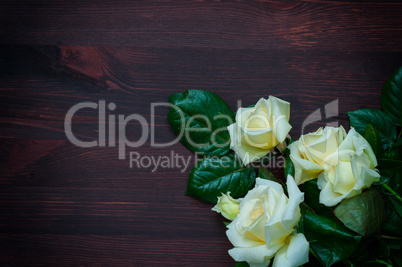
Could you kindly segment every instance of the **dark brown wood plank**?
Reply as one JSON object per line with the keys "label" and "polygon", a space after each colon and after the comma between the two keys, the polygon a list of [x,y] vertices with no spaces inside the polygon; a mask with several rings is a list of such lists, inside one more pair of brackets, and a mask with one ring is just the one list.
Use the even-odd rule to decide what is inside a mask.
{"label": "dark brown wood plank", "polygon": [[[169,95],[193,88],[208,90],[219,94],[235,112],[239,99],[244,107],[253,104],[261,97],[275,95],[291,102],[291,135],[297,138],[302,130],[303,120],[319,108],[324,116],[324,106],[337,99],[339,104],[339,114],[333,118],[323,118],[303,130],[311,131],[327,122],[336,121],[348,127],[346,112],[363,107],[379,108],[381,87],[387,78],[402,64],[402,3],[398,1],[317,1],[313,0],[283,3],[278,1],[173,1],[10,1],[0,0],[0,262],[4,265],[79,266],[106,265],[121,266],[234,266],[227,251],[232,246],[227,239],[221,216],[211,211],[212,205],[185,195],[187,179],[190,169],[179,166],[168,168],[130,168],[129,154],[135,152],[147,157],[171,157],[172,153],[194,160],[193,154],[179,144],[163,148],[152,147],[150,138],[140,147],[126,149],[124,161],[118,159],[118,147],[79,148],[67,139],[64,127],[65,115],[73,105],[86,101],[97,103],[101,100],[116,104],[116,110],[107,114],[122,115],[139,114],[145,118],[149,127],[155,128],[157,142],[167,142],[175,138],[166,120],[167,108],[155,109],[155,122],[151,123],[151,103],[166,102]],[[73,134],[85,141],[98,140],[98,110],[83,109],[73,117]],[[127,124],[127,138],[134,140],[142,134],[138,121]],[[281,170],[273,169],[277,177],[284,177]]]}
{"label": "dark brown wood plank", "polygon": [[[339,115],[338,120],[347,125],[346,111],[362,107],[379,108],[379,97],[382,85],[398,66],[402,57],[401,52],[343,52],[313,51],[306,53],[299,50],[278,54],[278,51],[223,49],[191,49],[120,47],[68,47],[42,46],[34,49],[23,46],[3,46],[4,60],[4,68],[0,79],[3,85],[0,91],[1,101],[0,124],[4,124],[0,132],[3,137],[40,138],[49,139],[65,139],[64,122],[65,115],[72,106],[80,102],[87,101],[96,103],[100,100],[116,103],[117,109],[109,114],[119,115],[141,114],[150,124],[151,102],[166,102],[170,94],[193,88],[213,91],[222,97],[235,112],[237,108],[237,101],[241,100],[244,107],[254,103],[261,97],[276,95],[292,103],[291,115],[292,133],[299,133],[304,119],[314,111],[339,98]],[[98,111],[85,108],[74,117],[75,133],[80,137],[89,140],[97,138]],[[167,126],[166,116],[167,108],[155,108],[155,127],[159,141],[174,140],[174,135],[169,130],[162,135],[159,130]],[[133,126],[127,135],[139,136],[141,128]],[[24,131],[24,129],[34,129],[34,131]]]}
{"label": "dark brown wood plank", "polygon": [[263,49],[282,48],[286,49],[303,48],[328,49],[340,51],[350,50],[379,51],[398,51],[402,40],[400,18],[402,11],[402,4],[398,1],[389,1],[385,2],[369,1],[359,3],[339,1],[309,1],[291,2],[284,4],[277,1],[251,2],[209,2],[187,1],[181,2],[115,1],[76,1],[70,2],[60,1],[3,1],[0,13],[1,42],[25,44],[102,45],[131,45],[149,47],[199,47],[232,48],[253,48]]}
{"label": "dark brown wood plank", "polygon": [[[234,265],[223,246],[226,242],[222,239],[215,237],[211,237],[207,240],[199,240],[195,243],[192,237],[182,237],[179,233],[173,240],[162,236],[158,238],[146,238],[142,235],[120,235],[112,237],[93,235],[50,235],[32,234],[6,235],[0,236],[0,245],[3,264],[60,266],[73,265],[104,265],[157,266],[161,265],[168,266],[229,266]],[[180,250],[180,254],[174,253]],[[222,227],[221,232],[225,229]]]}

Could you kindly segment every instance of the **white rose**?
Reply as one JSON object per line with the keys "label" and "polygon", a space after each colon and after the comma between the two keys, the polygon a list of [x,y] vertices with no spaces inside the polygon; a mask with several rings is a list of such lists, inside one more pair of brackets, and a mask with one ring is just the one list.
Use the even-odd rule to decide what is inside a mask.
{"label": "white rose", "polygon": [[288,123],[290,114],[290,103],[272,96],[267,99],[261,98],[254,107],[246,108],[239,108],[236,115],[236,122],[227,127],[231,138],[231,149],[235,151],[242,160],[245,165],[264,156],[275,146],[284,141],[291,128],[290,124]]}
{"label": "white rose", "polygon": [[234,248],[228,252],[235,261],[246,261],[251,267],[264,266],[268,266],[270,260],[275,256],[273,266],[298,266],[308,262],[309,244],[303,234],[295,234],[295,226],[298,222],[301,216],[299,205],[304,200],[304,195],[300,191],[291,176],[288,176],[287,183],[289,198],[285,195],[281,185],[272,181],[257,178],[255,188],[249,191],[245,197],[240,201],[240,211],[236,218],[228,226],[227,235]]}
{"label": "white rose", "polygon": [[230,192],[226,193],[228,194],[222,194],[222,196],[218,198],[217,204],[212,208],[212,210],[222,214],[226,219],[233,221],[239,212],[239,206],[240,200],[235,199],[230,196]]}
{"label": "white rose", "polygon": [[290,149],[290,157],[294,165],[295,171],[294,178],[297,184],[301,184],[305,182],[316,178],[324,171],[323,160],[330,155],[337,151],[339,145],[347,135],[345,130],[342,126],[338,128],[331,127],[319,128],[316,132],[302,135],[299,140],[294,142],[287,147]]}
{"label": "white rose", "polygon": [[377,180],[380,176],[374,169],[377,165],[377,160],[371,147],[367,141],[358,133],[352,128],[347,135],[342,125],[340,128],[327,127],[323,129],[321,127],[318,131],[303,136],[297,141],[293,143],[289,146],[291,159],[294,164],[295,170],[295,182],[299,184],[318,177],[318,186],[321,190],[320,195],[320,202],[328,206],[333,206],[339,203],[342,199],[351,197],[361,193],[366,188],[370,187],[373,182]]}
{"label": "white rose", "polygon": [[318,178],[317,184],[321,191],[320,194],[320,202],[327,206],[334,206],[346,198],[349,198],[361,193],[365,189],[370,187],[372,183],[380,178],[380,174],[373,169],[377,166],[377,161],[374,153],[368,142],[358,133],[352,128],[339,146],[337,153],[333,153],[326,158],[323,165],[325,170]]}

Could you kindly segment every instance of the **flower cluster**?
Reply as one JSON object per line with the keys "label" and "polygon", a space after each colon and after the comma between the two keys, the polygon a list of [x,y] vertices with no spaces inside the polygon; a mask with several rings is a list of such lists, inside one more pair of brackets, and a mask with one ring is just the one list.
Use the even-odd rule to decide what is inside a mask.
{"label": "flower cluster", "polygon": [[[181,134],[181,141],[187,148],[203,157],[194,167],[189,176],[186,193],[202,200],[216,204],[212,209],[228,220],[226,234],[233,247],[227,252],[241,266],[282,266],[317,265],[330,266],[335,263],[350,266],[359,266],[374,263],[390,266],[397,266],[402,263],[399,253],[402,246],[402,200],[401,196],[402,159],[401,118],[402,66],[384,85],[381,95],[383,111],[372,109],[361,109],[348,113],[351,129],[347,132],[344,127],[323,127],[313,132],[301,135],[297,141],[290,137],[290,103],[276,97],[261,98],[255,105],[238,109],[235,115],[221,98],[210,92],[199,90],[192,90],[170,96],[169,101],[174,107],[170,109],[168,119],[174,131]],[[285,158],[284,175],[286,183],[260,164],[257,173],[253,163],[271,159],[278,156]]]}
{"label": "flower cluster", "polygon": [[233,220],[228,226],[227,235],[230,241],[235,246],[229,252],[233,259],[240,262],[245,261],[251,266],[268,266],[270,259],[274,257],[273,266],[298,266],[308,261],[309,245],[305,237],[302,233],[296,233],[295,228],[300,219],[301,215],[299,205],[303,200],[303,193],[301,193],[291,176],[288,176],[287,183],[289,199],[284,193],[282,186],[278,183],[271,181],[257,178],[255,187],[247,193],[245,197],[240,201],[240,205],[232,200],[232,208],[228,208],[227,203],[218,201],[218,204],[212,209],[216,211],[224,209],[234,211],[238,213]]}
{"label": "flower cluster", "polygon": [[321,128],[313,133],[301,136],[299,140],[293,143],[289,146],[290,152],[290,156],[295,168],[295,181],[300,184],[318,177],[318,186],[321,190],[320,195],[320,202],[327,206],[334,206],[344,199],[349,198],[361,193],[363,189],[370,187],[374,181],[378,180],[381,176],[374,169],[378,164],[374,153],[369,143],[353,128],[347,134],[343,127],[335,128],[331,127]]}

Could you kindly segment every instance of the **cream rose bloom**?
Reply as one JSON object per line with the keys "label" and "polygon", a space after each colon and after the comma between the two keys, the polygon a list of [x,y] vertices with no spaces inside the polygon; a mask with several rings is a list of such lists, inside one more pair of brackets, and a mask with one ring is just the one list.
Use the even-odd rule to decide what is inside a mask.
{"label": "cream rose bloom", "polygon": [[273,266],[298,266],[308,262],[309,244],[303,234],[294,234],[295,226],[300,219],[301,215],[299,205],[304,200],[304,194],[300,192],[292,177],[288,175],[287,183],[289,198],[285,195],[281,185],[272,181],[257,178],[255,188],[249,191],[245,197],[240,201],[240,211],[236,218],[228,225],[227,235],[234,248],[229,251],[230,256],[236,261],[246,261],[252,267],[267,266],[272,258],[275,257]]}
{"label": "cream rose bloom", "polygon": [[329,127],[321,128],[316,132],[302,136],[299,141],[294,142],[289,146],[290,150],[290,157],[295,167],[295,181],[299,184],[318,177],[318,186],[320,190],[320,203],[329,206],[334,206],[344,199],[349,198],[361,193],[365,188],[369,188],[373,182],[379,179],[380,175],[374,169],[377,165],[377,160],[371,147],[367,141],[353,128],[347,134],[342,126],[338,128]]}
{"label": "cream rose bloom", "polygon": [[269,95],[268,99],[261,98],[254,107],[246,108],[239,108],[236,115],[236,122],[227,127],[231,138],[231,149],[235,151],[242,160],[245,165],[258,159],[264,156],[274,147],[285,140],[291,128],[290,124],[288,123],[290,114],[290,103]]}
{"label": "cream rose bloom", "polygon": [[295,171],[294,178],[297,184],[301,184],[305,182],[316,178],[324,171],[323,162],[325,158],[337,151],[339,144],[343,141],[346,136],[346,131],[342,126],[338,128],[331,127],[319,128],[316,132],[302,135],[299,140],[294,142],[287,147],[290,149],[290,157],[294,165]]}

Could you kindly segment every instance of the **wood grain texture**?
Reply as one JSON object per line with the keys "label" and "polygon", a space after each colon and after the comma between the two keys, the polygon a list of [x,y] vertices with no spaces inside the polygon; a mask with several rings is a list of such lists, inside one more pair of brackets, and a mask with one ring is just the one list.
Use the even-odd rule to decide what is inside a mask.
{"label": "wood grain texture", "polygon": [[[402,39],[401,34],[400,16],[402,8],[398,1],[388,1],[380,4],[372,1],[358,3],[338,1],[302,1],[283,4],[278,1],[232,2],[220,1],[181,1],[177,2],[163,1],[156,2],[140,1],[108,1],[101,4],[97,1],[78,1],[70,2],[59,0],[50,2],[46,1],[4,1],[0,16],[3,27],[1,40],[8,40],[14,43],[22,43],[78,45],[131,45],[149,47],[192,47],[249,48],[269,49],[276,47],[287,49],[300,47],[307,48],[338,50],[348,50],[381,51],[388,50],[397,51]],[[370,48],[364,44],[370,43]]]}
{"label": "wood grain texture", "polygon": [[[304,131],[311,131],[328,122],[336,121],[348,127],[346,112],[363,107],[379,108],[381,87],[386,80],[402,63],[402,3],[398,1],[306,1],[282,3],[277,1],[236,2],[216,1],[157,2],[129,1],[55,1],[0,1],[0,264],[5,265],[87,266],[97,265],[134,266],[234,266],[227,250],[232,247],[227,239],[221,217],[210,210],[212,206],[185,195],[188,174],[193,163],[185,170],[182,165],[153,170],[152,164],[147,168],[130,168],[128,157],[131,151],[148,157],[171,156],[172,152],[187,158],[194,156],[180,144],[162,148],[152,147],[150,137],[140,148],[127,148],[124,160],[118,160],[118,147],[79,148],[66,139],[64,124],[65,114],[74,105],[84,101],[97,103],[101,100],[116,104],[116,109],[107,115],[122,115],[139,114],[145,118],[149,127],[154,127],[156,143],[167,142],[176,138],[166,121],[167,108],[157,107],[151,124],[151,103],[166,102],[169,95],[193,88],[208,90],[220,95],[235,112],[239,99],[244,107],[255,103],[259,98],[274,95],[291,102],[291,135],[296,138]],[[98,110],[84,109],[73,117],[73,132],[79,138],[86,141],[98,139]],[[135,141],[142,134],[139,122],[133,121],[126,126],[126,136]],[[338,99],[339,115],[325,119],[324,105]],[[324,118],[302,130],[303,121],[318,108]],[[274,169],[276,175],[283,177],[282,170]]]}

